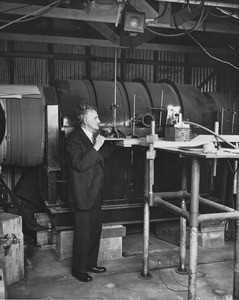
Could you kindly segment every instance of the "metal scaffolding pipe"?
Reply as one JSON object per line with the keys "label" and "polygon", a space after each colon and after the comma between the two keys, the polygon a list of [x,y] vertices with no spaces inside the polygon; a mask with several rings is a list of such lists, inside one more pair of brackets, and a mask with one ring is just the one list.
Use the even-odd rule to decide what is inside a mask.
{"label": "metal scaffolding pipe", "polygon": [[[225,206],[221,204],[214,202],[208,199],[204,198],[200,196],[199,195],[199,199],[200,203],[210,206],[213,208],[223,211],[230,212],[235,212],[235,209],[231,208],[232,207]],[[186,192],[185,191],[185,195],[190,198],[190,193]]]}
{"label": "metal scaffolding pipe", "polygon": [[187,219],[188,221],[189,219],[189,212],[181,208],[166,201],[159,197],[154,195],[153,200],[153,202],[154,206],[161,205],[178,215]]}
{"label": "metal scaffolding pipe", "polygon": [[239,217],[239,212],[235,210],[236,211],[230,212],[217,213],[203,214],[199,215],[198,220],[199,223],[207,221],[216,221],[234,219],[238,219]]}
{"label": "metal scaffolding pipe", "polygon": [[223,205],[212,201],[208,199],[201,197],[199,197],[200,204],[201,203],[202,203],[217,209],[220,210],[228,212],[235,212],[235,210],[233,208],[226,206]]}
{"label": "metal scaffolding pipe", "polygon": [[[180,242],[179,261],[179,265],[178,272],[181,273],[185,273],[187,272],[186,263],[186,244],[187,240],[186,225],[186,219],[182,217],[180,217]],[[186,211],[186,204],[184,199],[182,199],[181,206],[182,210]]]}
{"label": "metal scaffolding pipe", "polygon": [[144,213],[143,234],[143,254],[142,271],[138,278],[147,279],[153,278],[151,274],[150,276],[149,269],[149,243],[150,223],[150,212],[148,199],[149,191],[149,175],[150,169],[149,171],[150,164],[149,166],[149,162],[146,158],[145,163],[144,186]]}
{"label": "metal scaffolding pipe", "polygon": [[190,251],[189,266],[188,289],[188,300],[196,300],[196,294],[197,272],[197,263],[198,229],[198,220],[199,198],[200,175],[200,167],[199,160],[195,158],[192,159],[191,174],[191,194],[190,217],[190,223],[189,221],[190,229]]}
{"label": "metal scaffolding pipe", "polygon": [[[183,274],[187,273],[186,262],[186,244],[187,240],[186,223],[186,219],[182,217],[180,217],[180,242],[179,261],[179,265],[178,272]],[[183,160],[182,163],[182,172],[181,187],[183,191],[186,191],[187,187],[187,182],[186,169],[185,160]],[[181,209],[184,211],[186,211],[186,203],[184,198],[182,198],[181,203]]]}
{"label": "metal scaffolding pipe", "polygon": [[[235,223],[236,224],[235,229],[235,233],[234,252],[234,264],[233,283],[233,299],[239,299],[239,244],[238,246],[239,240],[239,219],[237,219]],[[239,214],[239,172],[237,168],[236,174],[237,178],[236,191],[236,209]]]}
{"label": "metal scaffolding pipe", "polygon": [[[191,198],[190,193],[188,193],[184,191],[173,191],[171,192],[158,192],[154,193],[154,196],[157,197],[164,199],[169,199],[178,198],[180,199],[185,196],[187,198]],[[186,193],[188,194],[185,194]]]}

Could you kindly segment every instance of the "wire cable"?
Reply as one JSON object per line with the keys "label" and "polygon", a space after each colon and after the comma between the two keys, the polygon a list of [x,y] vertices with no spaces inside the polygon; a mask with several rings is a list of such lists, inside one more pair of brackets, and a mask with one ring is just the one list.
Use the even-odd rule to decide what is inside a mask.
{"label": "wire cable", "polygon": [[[184,32],[179,33],[175,34],[164,34],[151,29],[147,27],[145,28],[152,33],[153,33],[160,36],[167,37],[175,37],[184,36],[188,33],[185,32],[185,29],[183,26],[182,30],[184,30]],[[199,19],[194,26],[190,29],[189,28],[189,32],[191,32],[193,31],[201,25],[206,19],[208,15],[207,13],[204,17],[204,9],[203,9],[199,18]],[[179,26],[177,26],[174,22],[175,27],[178,29],[180,29]]]}
{"label": "wire cable", "polygon": [[54,2],[35,11],[21,17],[12,21],[11,21],[8,23],[0,27],[0,30],[4,28],[20,21],[38,13],[44,12],[49,9],[53,7],[51,6],[55,6],[61,2],[63,0],[58,0]]}
{"label": "wire cable", "polygon": [[207,131],[216,137],[218,137],[218,138],[226,143],[232,147],[232,148],[237,149],[238,149],[238,147],[231,143],[226,139],[220,135],[217,134],[213,131],[207,128],[206,127],[194,122],[188,121],[184,121],[185,124],[188,124],[196,126],[201,128],[205,130],[206,131]]}
{"label": "wire cable", "polygon": [[217,57],[209,53],[196,39],[192,36],[188,30],[184,29],[186,33],[192,40],[196,42],[199,46],[208,56],[217,61],[228,65],[236,69],[237,70],[239,70],[239,67],[238,67],[231,63],[227,61],[220,59]]}

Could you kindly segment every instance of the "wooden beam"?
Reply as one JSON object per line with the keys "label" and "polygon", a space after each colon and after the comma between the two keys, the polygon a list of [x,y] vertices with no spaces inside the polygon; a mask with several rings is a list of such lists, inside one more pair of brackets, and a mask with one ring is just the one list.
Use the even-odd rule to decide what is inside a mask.
{"label": "wooden beam", "polygon": [[140,12],[144,12],[146,16],[146,19],[153,19],[158,17],[158,12],[153,9],[152,6],[151,6],[144,0],[136,0],[138,1],[134,1],[133,5],[135,9],[139,11]]}
{"label": "wooden beam", "polygon": [[[210,6],[233,8],[237,9],[239,8],[239,4],[235,2],[239,2],[236,0],[233,1],[231,0],[230,3],[229,3],[225,1],[209,1],[205,0],[203,5]],[[203,2],[200,0],[187,0],[189,4],[199,5]],[[185,0],[166,0],[166,2],[177,3],[181,3],[185,4]],[[156,0],[154,1],[165,2],[165,0],[164,0]]]}
{"label": "wooden beam", "polygon": [[[41,15],[41,17],[62,19],[71,20],[78,20],[92,22],[115,23],[117,18],[117,5],[99,5],[95,4],[91,9],[89,15],[84,10],[63,8],[57,8],[59,7],[52,8],[48,11]],[[10,13],[16,15],[26,15],[34,12],[40,9],[44,6],[31,5],[31,6],[22,7],[22,4],[16,3],[1,2],[0,10],[5,14]],[[238,26],[229,25],[213,23],[207,23],[206,32],[212,32],[232,34],[239,34]],[[145,3],[144,0],[140,0],[137,7],[142,11],[145,9],[149,11],[149,16],[153,18],[158,16],[158,12],[155,16],[156,11],[151,9],[153,8]],[[152,21],[153,22],[148,21],[146,26],[152,27],[169,28],[170,24]],[[197,23],[193,22],[188,22],[184,24],[185,29],[189,30]],[[202,25],[194,29],[197,31],[205,31],[205,29]],[[170,29],[177,29],[173,26],[171,26]]]}
{"label": "wooden beam", "polygon": [[[222,23],[212,23],[206,22],[206,27],[202,24],[198,26],[193,30],[196,31],[202,31],[205,33],[223,33],[233,35],[238,35],[239,33],[239,27],[236,25],[228,24],[226,25]],[[172,30],[176,30],[176,28],[174,25],[172,19],[171,21],[171,27],[165,26],[165,24],[159,23],[148,23],[147,26],[151,28],[167,28]],[[184,29],[189,30],[195,26],[197,22],[191,21],[189,21],[183,24],[183,26],[179,26],[179,27],[182,31]],[[179,33],[178,29],[175,33]],[[168,35],[170,36],[170,32]]]}
{"label": "wooden beam", "polygon": [[108,40],[112,43],[116,45],[119,45],[120,43],[120,38],[118,34],[112,29],[110,27],[103,23],[95,22],[87,22],[89,26],[90,25],[93,28]]}
{"label": "wooden beam", "polygon": [[128,33],[122,32],[121,37],[121,41],[120,45],[123,46],[130,47],[128,48],[134,49],[143,44],[146,43],[154,38],[155,38],[156,35],[148,31],[147,31],[143,34],[139,34],[138,36],[134,37],[129,37]]}
{"label": "wooden beam", "polygon": [[[65,8],[54,7],[42,14],[41,17],[61,19],[75,20],[88,21],[96,22],[115,23],[116,21],[117,9],[117,5],[100,5],[96,4],[91,7],[89,14],[87,14],[85,10]],[[44,6],[35,5],[23,6],[22,4],[16,3],[1,2],[0,9],[0,13],[15,15],[23,15],[32,14],[38,10],[44,8]]]}
{"label": "wooden beam", "polygon": [[[17,41],[21,41],[41,43],[65,44],[89,46],[105,47],[114,48],[129,48],[125,46],[120,46],[112,44],[111,42],[107,40],[95,39],[79,38],[60,36],[40,35],[36,35],[12,33],[8,33],[0,32],[0,40]],[[197,47],[182,46],[178,45],[164,44],[143,44],[139,46],[138,45],[137,49],[141,49],[148,50],[177,52],[192,53],[202,53],[201,49]],[[208,51],[213,54],[223,55],[228,56],[228,51],[220,49],[212,48],[207,48]],[[235,58],[237,58],[237,53],[235,53]]]}

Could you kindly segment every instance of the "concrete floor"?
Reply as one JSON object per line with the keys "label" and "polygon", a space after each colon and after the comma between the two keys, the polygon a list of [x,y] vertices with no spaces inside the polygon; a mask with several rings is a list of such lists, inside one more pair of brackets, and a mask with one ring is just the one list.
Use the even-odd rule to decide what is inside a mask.
{"label": "concrete floor", "polygon": [[[76,280],[71,274],[71,259],[58,261],[54,247],[49,247],[40,248],[31,243],[27,243],[25,247],[25,278],[7,288],[8,298],[13,299],[154,299],[171,300],[178,299],[183,300],[188,298],[187,295],[188,275],[180,275],[175,272],[178,265],[178,247],[174,245],[158,239],[152,234],[150,235],[149,262],[150,272],[153,277],[149,280],[143,280],[138,277],[142,268],[142,233],[134,233],[123,238],[123,249],[124,255],[122,258],[105,261],[100,261],[99,264],[107,267],[108,272],[101,274],[91,274],[94,280],[89,283],[83,283]],[[226,242],[225,246],[215,249],[203,249],[199,247],[198,252],[198,269],[197,292],[197,299],[204,300],[220,299],[227,300],[232,299],[233,279],[233,267],[234,247],[233,242]]]}

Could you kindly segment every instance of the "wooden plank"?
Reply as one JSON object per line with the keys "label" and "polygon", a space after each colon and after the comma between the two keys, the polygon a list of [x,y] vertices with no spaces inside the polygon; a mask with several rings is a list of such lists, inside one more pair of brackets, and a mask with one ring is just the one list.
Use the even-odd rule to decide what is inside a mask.
{"label": "wooden plank", "polygon": [[145,12],[146,16],[146,19],[153,19],[158,17],[158,13],[157,11],[153,9],[153,7],[148,4],[145,0],[138,0],[134,2],[134,8],[140,12]]}
{"label": "wooden plank", "polygon": [[[205,143],[214,142],[224,142],[218,138],[217,140],[214,135],[199,135],[192,140],[192,141]],[[223,138],[232,143],[239,143],[239,135],[219,135]]]}
{"label": "wooden plank", "polygon": [[6,213],[0,213],[0,237],[3,237],[7,235],[11,238],[13,233],[19,242],[15,244],[12,243],[8,250],[5,254],[4,259],[4,272],[6,280],[6,285],[12,284],[24,278],[24,245],[22,229],[22,217],[17,215]]}
{"label": "wooden plank", "polygon": [[118,34],[112,29],[110,27],[103,23],[95,22],[87,22],[88,24],[103,36],[109,40],[114,44],[119,45],[120,43],[120,38]]}
{"label": "wooden plank", "polygon": [[[205,0],[204,3],[204,5],[208,6],[225,7],[239,9],[239,3],[238,5],[237,0],[232,1],[232,0],[230,2],[228,1],[222,1],[218,0],[210,1]],[[191,4],[198,5],[202,3],[201,0],[188,0],[189,4]],[[185,0],[167,0],[167,2],[176,3],[180,3],[185,4]],[[154,0],[157,1],[163,1],[161,0]]]}
{"label": "wooden plank", "polygon": [[[44,35],[20,33],[10,33],[0,32],[0,40],[18,41],[35,42],[39,43],[62,44],[78,45],[91,46],[106,47],[113,48],[111,47],[125,49],[129,47],[124,46],[120,46],[112,44],[109,40],[99,39],[77,38],[61,36],[51,35]],[[182,46],[178,45],[162,44],[147,44],[145,43],[138,46],[137,49],[142,49],[146,50],[178,52],[193,53],[201,53],[201,49],[197,47]],[[221,49],[211,48],[206,49],[212,54],[218,54],[228,56],[228,51]],[[237,59],[237,54],[236,52],[234,58]],[[233,57],[231,54],[231,60]],[[17,56],[17,52],[15,55]]]}

